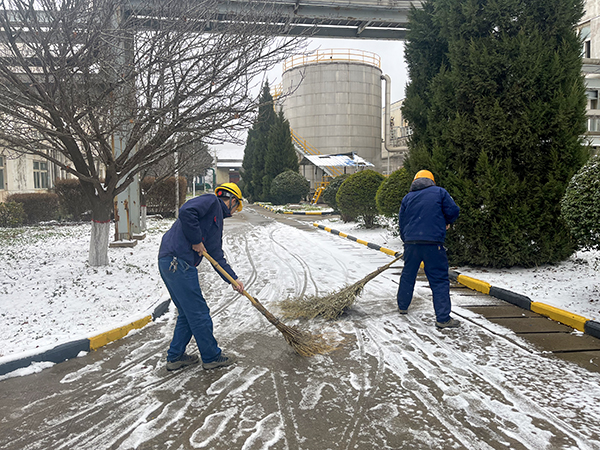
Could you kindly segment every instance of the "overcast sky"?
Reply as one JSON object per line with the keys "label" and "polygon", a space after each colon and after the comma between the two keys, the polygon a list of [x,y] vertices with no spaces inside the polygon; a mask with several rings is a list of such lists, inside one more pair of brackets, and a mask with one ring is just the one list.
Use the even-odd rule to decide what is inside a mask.
{"label": "overcast sky", "polygon": [[[392,103],[403,98],[406,84],[408,80],[406,65],[404,59],[404,41],[363,40],[357,39],[334,39],[310,38],[307,51],[334,49],[352,49],[369,51],[378,54],[381,59],[381,67],[383,74],[390,76],[392,89],[391,94],[391,101]],[[279,65],[271,70],[267,75],[271,86],[278,84],[282,81],[282,66]],[[225,144],[220,146],[212,146],[216,150],[225,149],[230,150],[243,148],[243,146],[238,146],[231,144]],[[382,88],[384,87],[384,82],[382,82]],[[382,100],[384,95],[382,90]]]}

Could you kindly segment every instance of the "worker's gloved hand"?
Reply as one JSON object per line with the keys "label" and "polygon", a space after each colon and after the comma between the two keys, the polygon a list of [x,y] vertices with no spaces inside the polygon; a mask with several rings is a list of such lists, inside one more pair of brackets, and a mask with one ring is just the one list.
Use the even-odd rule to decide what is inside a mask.
{"label": "worker's gloved hand", "polygon": [[203,243],[201,241],[200,243],[193,245],[192,244],[192,249],[198,253],[198,254],[203,255],[204,252],[206,252],[206,249]]}
{"label": "worker's gloved hand", "polygon": [[244,288],[243,282],[240,281],[242,280],[236,279],[237,287],[232,283],[232,288],[241,294],[243,294]]}

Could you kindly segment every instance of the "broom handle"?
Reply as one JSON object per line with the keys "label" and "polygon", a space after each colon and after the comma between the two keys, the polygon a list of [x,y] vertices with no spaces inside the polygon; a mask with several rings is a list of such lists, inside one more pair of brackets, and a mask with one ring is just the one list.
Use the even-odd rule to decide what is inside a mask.
{"label": "broom handle", "polygon": [[[217,261],[212,258],[205,250],[202,255],[207,258],[214,267],[229,280],[232,285],[237,288],[240,285],[236,282],[231,275],[224,270]],[[248,291],[243,290],[243,295],[247,297],[257,308],[261,309],[262,305],[247,292]]]}

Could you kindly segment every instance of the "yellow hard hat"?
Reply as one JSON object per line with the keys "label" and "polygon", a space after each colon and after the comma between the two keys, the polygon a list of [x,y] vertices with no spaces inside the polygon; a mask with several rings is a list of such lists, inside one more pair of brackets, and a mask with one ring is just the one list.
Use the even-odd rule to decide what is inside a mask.
{"label": "yellow hard hat", "polygon": [[427,178],[435,182],[434,176],[433,175],[430,171],[426,170],[420,170],[415,176],[413,180],[413,181],[419,178]]}
{"label": "yellow hard hat", "polygon": [[[214,192],[217,197],[228,197],[233,196],[238,199],[238,206],[237,210],[238,212],[242,210],[242,193],[239,187],[235,183],[230,182],[224,183],[218,186],[217,187]],[[226,194],[227,191],[230,195]]]}

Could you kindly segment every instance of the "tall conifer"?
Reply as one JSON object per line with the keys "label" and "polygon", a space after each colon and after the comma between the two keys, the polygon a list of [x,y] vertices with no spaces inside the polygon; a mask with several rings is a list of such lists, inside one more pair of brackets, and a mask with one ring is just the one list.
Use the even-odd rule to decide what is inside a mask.
{"label": "tall conifer", "polygon": [[273,99],[270,92],[268,81],[266,81],[263,87],[259,103],[258,115],[251,129],[248,134],[242,166],[244,170],[243,177],[245,190],[248,196],[251,201],[261,201],[266,200],[263,194],[264,190],[263,185],[263,178],[265,174],[265,155],[267,150],[268,136],[270,130],[276,118],[276,114],[273,107]]}
{"label": "tall conifer", "polygon": [[291,137],[290,126],[288,120],[286,120],[282,111],[280,111],[275,120],[269,132],[268,136],[267,151],[265,155],[265,174],[263,178],[263,197],[270,197],[271,183],[276,176],[287,170],[292,170],[298,173],[299,167],[298,159]]}
{"label": "tall conifer", "polygon": [[473,264],[499,267],[516,265],[529,266],[562,260],[573,252],[573,244],[560,217],[560,201],[570,179],[589,156],[580,138],[585,131],[585,89],[581,71],[581,44],[574,27],[583,14],[582,0],[547,0],[540,2],[525,0],[428,0],[421,11],[413,10],[406,48],[410,82],[403,112],[414,131],[406,166],[412,174],[421,169],[433,170],[438,183],[449,191],[461,208],[461,216],[449,233],[447,243],[452,264]]}

